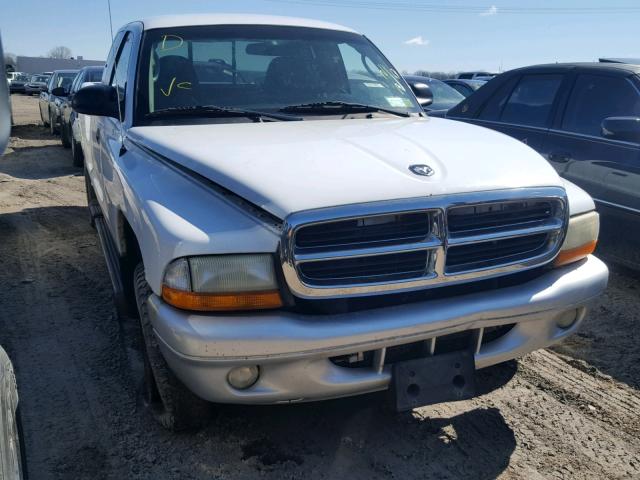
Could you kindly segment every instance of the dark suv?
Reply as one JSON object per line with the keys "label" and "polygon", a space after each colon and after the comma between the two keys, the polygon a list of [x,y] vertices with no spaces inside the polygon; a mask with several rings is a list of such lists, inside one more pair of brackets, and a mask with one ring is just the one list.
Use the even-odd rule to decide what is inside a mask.
{"label": "dark suv", "polygon": [[640,66],[621,64],[590,63],[586,64],[557,64],[527,67],[506,72],[487,83],[484,87],[448,112],[446,117],[478,124],[504,133],[522,141],[538,151],[556,168],[560,175],[583,188],[596,200],[603,224],[601,231],[601,250],[608,258],[637,269],[640,268]]}
{"label": "dark suv", "polygon": [[59,111],[60,113],[60,133],[62,145],[66,148],[71,148],[73,161],[74,166],[83,166],[83,156],[80,143],[79,120],[77,113],[72,107],[72,101],[77,91],[84,85],[88,83],[101,82],[104,68],[101,66],[86,66],[81,69],[73,81],[67,94],[60,99]]}

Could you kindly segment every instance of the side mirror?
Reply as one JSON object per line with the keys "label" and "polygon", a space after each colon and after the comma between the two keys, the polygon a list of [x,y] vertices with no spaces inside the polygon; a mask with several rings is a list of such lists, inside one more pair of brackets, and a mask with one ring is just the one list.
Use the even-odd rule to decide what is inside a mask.
{"label": "side mirror", "polygon": [[118,103],[116,89],[110,85],[106,85],[101,83],[97,83],[84,86],[77,91],[72,100],[72,107],[76,112],[88,115],[103,116],[119,119]]}
{"label": "side mirror", "polygon": [[64,87],[56,87],[51,90],[51,94],[55,96],[62,97],[64,97],[68,95],[68,93]]}
{"label": "side mirror", "polygon": [[601,125],[601,130],[602,136],[609,139],[640,143],[640,117],[609,117],[604,119]]}
{"label": "side mirror", "polygon": [[433,94],[431,89],[426,83],[420,82],[409,82],[410,87],[417,98],[421,106],[425,107],[431,105],[433,102]]}

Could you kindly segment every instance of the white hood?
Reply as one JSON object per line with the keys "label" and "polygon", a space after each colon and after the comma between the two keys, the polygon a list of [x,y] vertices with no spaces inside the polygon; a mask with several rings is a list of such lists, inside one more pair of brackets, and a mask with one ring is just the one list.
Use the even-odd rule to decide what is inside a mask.
{"label": "white hood", "polygon": [[[562,182],[552,167],[537,153],[525,145],[500,133],[456,121],[430,118],[323,120],[203,125],[135,127],[129,130],[129,137],[136,142],[206,177],[282,219],[292,212],[325,207],[384,200],[525,187],[562,186]],[[415,164],[427,164],[436,172],[430,177],[415,176],[408,167]]]}

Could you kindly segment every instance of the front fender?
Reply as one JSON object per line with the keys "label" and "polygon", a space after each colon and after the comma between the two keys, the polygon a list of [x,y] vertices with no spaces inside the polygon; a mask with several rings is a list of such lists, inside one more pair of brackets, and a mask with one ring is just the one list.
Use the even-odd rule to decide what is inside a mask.
{"label": "front fender", "polygon": [[[266,225],[241,207],[232,203],[216,192],[183,173],[154,158],[131,142],[126,141],[126,152],[115,160],[113,177],[108,184],[109,211],[109,227],[115,238],[124,239],[123,225],[116,220],[122,214],[127,220],[136,236],[144,262],[147,280],[155,294],[160,294],[163,274],[168,263],[177,258],[192,255],[244,253],[272,253],[277,251],[279,232],[275,227]],[[118,242],[121,250],[123,242]]]}

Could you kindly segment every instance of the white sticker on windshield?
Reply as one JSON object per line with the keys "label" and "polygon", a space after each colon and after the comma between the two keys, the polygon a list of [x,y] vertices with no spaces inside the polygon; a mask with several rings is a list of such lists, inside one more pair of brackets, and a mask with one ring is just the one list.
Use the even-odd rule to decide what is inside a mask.
{"label": "white sticker on windshield", "polygon": [[389,105],[393,107],[406,107],[405,102],[403,98],[401,97],[386,97],[386,99]]}
{"label": "white sticker on windshield", "polygon": [[365,82],[364,85],[369,88],[383,88],[383,85],[379,83],[377,83]]}

